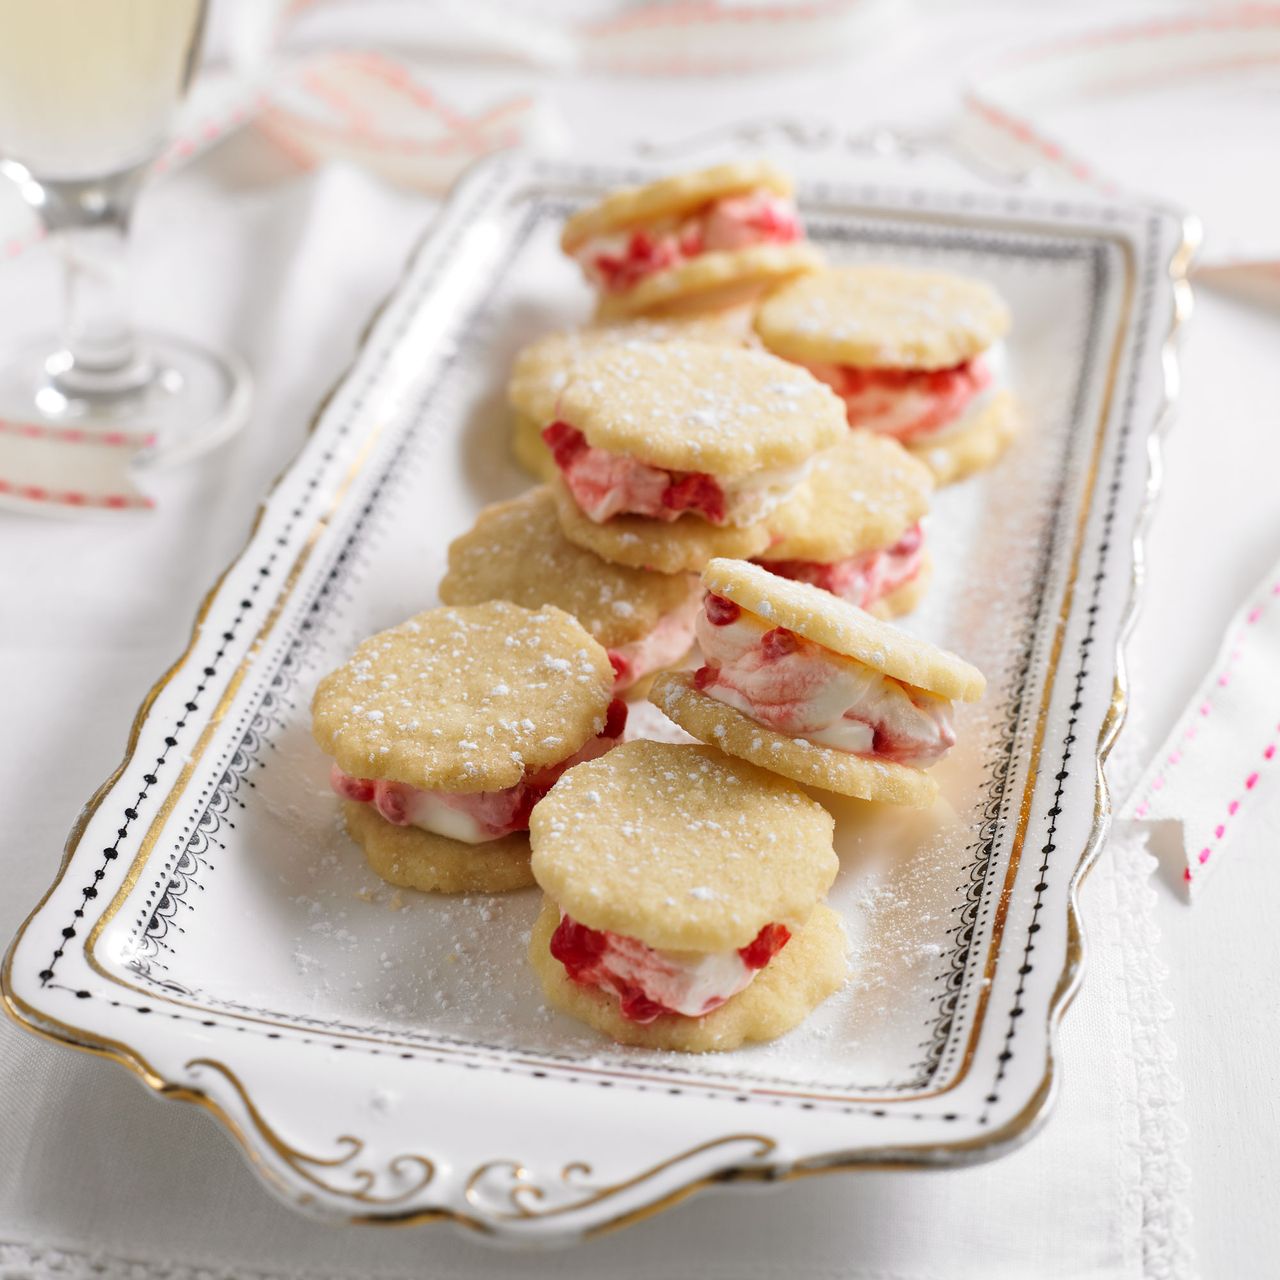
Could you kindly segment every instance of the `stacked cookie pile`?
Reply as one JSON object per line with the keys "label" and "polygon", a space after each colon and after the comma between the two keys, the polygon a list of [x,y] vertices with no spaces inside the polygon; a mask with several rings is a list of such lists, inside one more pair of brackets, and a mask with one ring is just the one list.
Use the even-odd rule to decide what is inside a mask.
{"label": "stacked cookie pile", "polygon": [[[955,744],[952,703],[981,696],[984,678],[967,663],[891,625],[923,596],[931,573],[923,528],[932,490],[994,463],[1016,433],[1017,413],[1003,376],[1007,308],[982,281],[882,266],[829,269],[806,239],[786,177],[766,164],[733,164],[617,192],[568,220],[561,243],[599,293],[595,323],[546,337],[519,354],[509,385],[515,457],[543,483],[515,500],[490,507],[450,547],[440,606],[371,638],[316,689],[314,735],[329,757],[349,832],[384,879],[425,892],[498,892],[537,883],[546,894],[529,953],[549,1003],[624,1042],[699,1052],[780,1036],[841,985],[847,973],[839,918],[820,902],[837,871],[832,818],[804,787],[882,803],[929,806],[938,790],[927,770]],[[643,694],[703,745],[625,740],[628,702]]]}

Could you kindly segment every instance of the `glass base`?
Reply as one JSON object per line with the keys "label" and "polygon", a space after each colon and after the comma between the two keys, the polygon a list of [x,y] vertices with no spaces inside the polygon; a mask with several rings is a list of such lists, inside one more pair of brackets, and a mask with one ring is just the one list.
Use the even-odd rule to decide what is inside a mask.
{"label": "glass base", "polygon": [[236,433],[247,421],[251,390],[251,375],[238,357],[215,353],[182,337],[143,331],[138,337],[140,354],[127,379],[91,392],[69,390],[65,374],[70,359],[55,337],[29,343],[0,354],[0,418],[102,434],[125,432],[147,438],[137,458],[139,465],[157,469],[185,462],[219,445]]}

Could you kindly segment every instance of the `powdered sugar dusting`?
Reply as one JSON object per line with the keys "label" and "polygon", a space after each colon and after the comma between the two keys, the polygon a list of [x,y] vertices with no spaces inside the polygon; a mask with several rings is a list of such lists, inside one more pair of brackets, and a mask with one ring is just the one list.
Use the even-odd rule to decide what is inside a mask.
{"label": "powdered sugar dusting", "polygon": [[823,384],[805,370],[763,352],[678,342],[625,342],[610,347],[583,361],[559,399],[558,414],[584,434],[591,445],[614,453],[634,456],[655,467],[708,472],[722,479],[737,479],[760,469],[796,466],[843,437],[844,404]]}
{"label": "powdered sugar dusting", "polygon": [[431,610],[362,642],[353,658],[320,682],[314,719],[320,740],[351,777],[384,778],[429,790],[502,790],[518,781],[525,765],[554,764],[597,732],[614,678],[607,656],[569,616],[550,608],[531,611],[499,600],[484,604]]}

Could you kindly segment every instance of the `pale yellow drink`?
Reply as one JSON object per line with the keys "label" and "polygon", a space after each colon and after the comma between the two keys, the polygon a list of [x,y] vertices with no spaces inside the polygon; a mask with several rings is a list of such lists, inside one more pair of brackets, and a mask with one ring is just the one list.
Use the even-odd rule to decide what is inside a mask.
{"label": "pale yellow drink", "polygon": [[150,158],[164,139],[173,109],[186,88],[198,46],[204,14],[204,0],[0,0],[0,155],[21,162],[43,179],[71,179],[117,172]]}

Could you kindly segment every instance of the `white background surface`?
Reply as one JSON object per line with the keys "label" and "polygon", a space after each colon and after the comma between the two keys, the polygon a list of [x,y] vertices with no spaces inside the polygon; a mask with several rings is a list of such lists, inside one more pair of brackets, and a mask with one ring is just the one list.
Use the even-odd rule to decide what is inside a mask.
{"label": "white background surface", "polygon": [[[298,446],[312,404],[344,361],[368,311],[389,285],[429,206],[417,196],[390,197],[341,178],[317,200],[310,182],[289,182],[289,165],[258,139],[242,137],[155,193],[140,217],[141,309],[146,318],[251,353],[264,387],[250,431],[222,454],[166,482],[156,515],[83,525],[0,516],[0,701],[10,728],[0,760],[1,932],[8,934],[49,879],[79,805],[118,761],[133,708],[182,646],[197,600],[242,542],[259,496]],[[1204,289],[1184,346],[1184,392],[1167,446],[1165,490],[1151,530],[1144,611],[1130,651],[1134,703],[1146,742],[1159,742],[1215,653],[1223,626],[1244,594],[1280,554],[1280,511],[1277,501],[1280,314]],[[1280,894],[1280,863],[1263,833],[1280,815],[1264,813],[1192,909],[1181,895],[1177,857],[1164,861],[1156,888],[1188,1133],[1197,1247],[1204,1276],[1267,1276],[1280,1244],[1273,1208],[1280,1199],[1274,976],[1280,956],[1273,916]],[[0,1129],[0,1241],[9,1209],[41,1224],[48,1242],[86,1242],[130,1256],[115,1227],[134,1181],[177,1149],[188,1181],[152,1207],[150,1237],[173,1257],[217,1257],[215,1222],[239,1219],[324,1268],[327,1249],[311,1227],[267,1202],[208,1120],[191,1109],[156,1105],[119,1069],[31,1043],[18,1059],[30,1085],[7,1079]],[[1051,18],[1029,6],[987,4],[931,13],[920,35],[889,38],[843,67],[709,83],[568,80],[548,88],[573,132],[587,141],[677,136],[690,126],[778,113],[840,119],[850,127],[930,119],[951,108],[956,87],[995,46],[1013,48],[1066,23],[1079,27],[1116,20],[1115,6],[1084,3]],[[779,1189],[767,1215],[753,1201],[714,1197],[577,1257],[603,1274],[681,1274],[682,1256],[713,1276],[716,1254],[694,1244],[720,1234],[766,1260],[781,1235],[821,1243],[857,1188],[839,1177]],[[50,262],[35,256],[0,266],[5,307],[0,336],[26,332],[51,309],[57,281]],[[999,1222],[1020,1209],[1000,1198],[1009,1181],[975,1172],[967,1194],[989,1187],[992,1198],[961,1247],[999,1249]],[[1215,164],[1219,182],[1236,181],[1242,202],[1276,198],[1258,157],[1240,147],[1234,165]],[[909,1233],[947,1207],[941,1182],[926,1178],[899,1230]],[[406,1234],[392,1247],[397,1265],[465,1256]],[[1015,1160],[1070,1159],[1072,1135],[1051,1129]],[[902,1213],[902,1194],[886,1178],[863,1209],[869,1221]],[[1085,996],[1066,1022],[1072,1052],[1086,1055],[1093,1030]],[[803,1276],[852,1275],[852,1267],[815,1244]],[[1070,1073],[1057,1127],[1091,1122],[1089,1099],[1073,1099]],[[79,1145],[76,1189],[53,1178],[55,1151]],[[901,1251],[884,1256],[912,1258],[911,1277],[953,1274],[946,1260]],[[507,1260],[484,1255],[466,1274],[496,1274]],[[342,224],[320,216],[327,199],[342,199]],[[1062,1203],[1059,1230],[1088,1232]],[[334,1241],[334,1270],[361,1249]],[[1020,1275],[1018,1258],[996,1255],[1001,1274]],[[284,332],[276,323],[286,312],[312,321]],[[1102,1267],[1110,1242],[1099,1241],[1098,1275],[1132,1274]],[[551,1258],[527,1267],[531,1275],[563,1268]],[[1042,1260],[1029,1275],[1066,1274]],[[83,1208],[74,1221],[59,1213],[72,1200]],[[297,264],[327,262],[323,276]]]}

